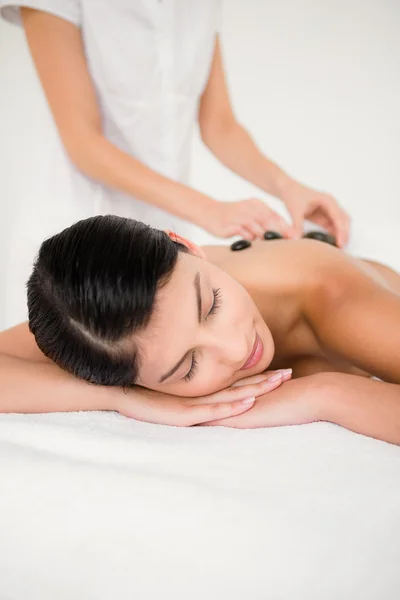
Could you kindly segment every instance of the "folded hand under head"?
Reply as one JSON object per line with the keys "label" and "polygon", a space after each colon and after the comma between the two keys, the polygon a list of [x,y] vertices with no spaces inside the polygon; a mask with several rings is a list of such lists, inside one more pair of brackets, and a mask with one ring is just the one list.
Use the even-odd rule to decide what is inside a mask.
{"label": "folded hand under head", "polygon": [[188,426],[204,424],[219,424],[220,420],[228,419],[227,425],[237,426],[233,420],[237,417],[247,412],[257,404],[259,400],[278,388],[291,378],[291,369],[286,370],[271,371],[239,380],[229,388],[204,396],[188,398],[166,394],[137,386],[129,390],[122,390],[116,404],[115,408],[120,414],[146,422],[176,426]]}
{"label": "folded hand under head", "polygon": [[[263,289],[251,288],[253,294],[224,268],[204,259],[202,250],[187,240],[131,220],[108,216],[91,218],[78,223],[43,243],[28,285],[29,330],[3,332],[0,339],[0,370],[4,402],[0,410],[26,412],[46,412],[50,410],[113,410],[142,421],[179,426],[206,424],[246,428],[302,424],[320,420],[338,424],[351,430],[393,443],[400,444],[399,372],[398,367],[399,294],[365,264],[349,258],[335,248],[307,240],[295,242],[296,254],[282,293],[275,298],[274,276],[288,265],[287,243],[278,242],[285,260],[275,255],[278,267],[269,271],[272,292],[266,298]],[[299,358],[323,361],[323,373],[320,367],[301,372]],[[242,276],[254,277],[258,270],[245,261]],[[287,290],[295,279],[308,284],[288,295]],[[286,303],[286,326],[282,326],[282,301]],[[268,372],[270,368],[293,367],[294,380],[290,370]],[[332,364],[325,359],[328,354],[338,358]],[[372,381],[369,373],[383,381]],[[391,272],[397,286],[399,277]],[[55,404],[54,389],[58,390]]]}

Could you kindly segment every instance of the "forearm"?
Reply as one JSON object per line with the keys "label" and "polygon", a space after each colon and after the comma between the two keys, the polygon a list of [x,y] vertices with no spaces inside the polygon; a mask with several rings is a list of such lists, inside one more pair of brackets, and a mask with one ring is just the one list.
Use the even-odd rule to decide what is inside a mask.
{"label": "forearm", "polygon": [[321,396],[321,420],[330,421],[357,433],[394,444],[400,445],[400,385],[392,384],[357,376],[335,373],[333,374],[325,374],[327,395],[326,400]]}
{"label": "forearm", "polygon": [[84,42],[80,28],[64,19],[41,10],[22,7],[21,14],[27,40],[35,66],[61,139],[72,161],[85,175],[110,187],[115,188],[185,219],[196,223],[203,218],[206,203],[213,203],[212,199],[162,176],[121,150],[103,135],[101,108],[88,65]]}
{"label": "forearm", "polygon": [[113,410],[124,390],[117,388],[109,388],[93,385],[78,379],[52,364],[38,363],[6,355],[0,354],[0,413],[38,413],[95,410]]}
{"label": "forearm", "polygon": [[68,149],[71,159],[82,172],[89,177],[109,187],[123,191],[145,202],[167,211],[179,217],[192,222],[200,226],[204,226],[205,214],[208,208],[215,204],[215,200],[191,188],[159,174],[114,145],[100,133],[89,132],[79,140],[75,140],[72,148]]}
{"label": "forearm", "polygon": [[244,414],[214,422],[211,424],[240,428],[256,428],[306,424],[318,421],[324,421],[334,423],[357,433],[394,444],[400,445],[400,386],[372,380],[364,377],[339,373],[319,373],[289,381],[277,389],[257,398],[255,405]]}
{"label": "forearm", "polygon": [[249,134],[235,119],[228,123],[222,123],[209,128],[208,134],[203,133],[203,141],[220,162],[237,174],[271,195],[281,198],[284,189],[291,179],[281,168],[263,155]]}

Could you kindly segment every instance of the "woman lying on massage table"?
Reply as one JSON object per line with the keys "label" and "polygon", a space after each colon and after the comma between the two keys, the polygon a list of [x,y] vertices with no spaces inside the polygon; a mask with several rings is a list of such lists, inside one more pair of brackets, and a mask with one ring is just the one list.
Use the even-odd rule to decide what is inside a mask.
{"label": "woman lying on massage table", "polygon": [[[225,246],[199,248],[186,240],[127,219],[108,216],[83,220],[43,243],[28,286],[29,324],[22,324],[0,334],[0,412],[37,412],[90,410],[114,410],[139,420],[174,425],[214,424],[245,428],[300,424],[326,420],[366,435],[400,445],[400,276],[381,265],[351,258],[332,246],[312,240],[257,242],[243,252],[233,252]],[[371,380],[372,375],[384,381]]]}

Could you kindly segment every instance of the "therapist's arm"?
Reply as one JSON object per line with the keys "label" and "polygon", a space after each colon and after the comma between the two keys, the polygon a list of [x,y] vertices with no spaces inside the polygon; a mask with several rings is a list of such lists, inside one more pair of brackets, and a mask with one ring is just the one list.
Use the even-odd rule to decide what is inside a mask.
{"label": "therapist's arm", "polygon": [[224,165],[259,188],[283,201],[290,215],[297,235],[301,235],[303,231],[303,223],[306,218],[325,228],[336,237],[339,248],[347,243],[349,231],[349,218],[332,196],[308,187],[288,176],[279,166],[263,155],[247,131],[237,120],[233,112],[226,83],[219,38],[217,36],[213,61],[207,85],[201,100],[199,114],[199,124],[203,142]]}
{"label": "therapist's arm", "polygon": [[100,111],[92,81],[87,67],[80,30],[74,25],[58,17],[35,9],[21,8],[22,19],[29,47],[43,88],[62,140],[70,159],[85,175],[106,185],[120,190],[207,229],[207,218],[219,202],[203,194],[159,174],[114,145],[103,135]]}
{"label": "therapist's arm", "polygon": [[[235,202],[220,202],[187,186],[161,175],[110,142],[103,134],[101,116],[95,92],[86,61],[82,39],[79,28],[63,19],[39,10],[21,8],[22,18],[28,42],[34,62],[63,144],[72,162],[87,176],[111,188],[115,188],[195,224],[215,235],[223,238],[238,235],[251,239],[262,236],[266,229],[274,229],[275,223],[279,223],[281,232],[290,235],[290,227],[283,219],[262,202],[250,198]],[[130,70],[130,66],[122,61],[120,68]]]}
{"label": "therapist's arm", "polygon": [[199,114],[199,123],[202,140],[215,156],[228,168],[266,192],[281,199],[284,188],[291,182],[289,176],[279,167],[263,155],[247,131],[237,120],[233,112],[226,83],[219,38],[217,37],[212,65],[207,85],[201,100]]}

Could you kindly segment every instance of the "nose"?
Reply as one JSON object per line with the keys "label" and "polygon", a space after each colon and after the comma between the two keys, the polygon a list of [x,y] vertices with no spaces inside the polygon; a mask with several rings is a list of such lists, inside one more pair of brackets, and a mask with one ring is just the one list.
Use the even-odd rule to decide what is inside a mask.
{"label": "nose", "polygon": [[203,341],[204,345],[214,356],[216,361],[233,367],[237,370],[241,368],[246,361],[252,350],[252,342],[245,333],[233,329],[225,332],[207,332]]}

